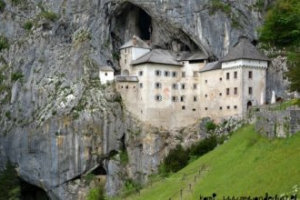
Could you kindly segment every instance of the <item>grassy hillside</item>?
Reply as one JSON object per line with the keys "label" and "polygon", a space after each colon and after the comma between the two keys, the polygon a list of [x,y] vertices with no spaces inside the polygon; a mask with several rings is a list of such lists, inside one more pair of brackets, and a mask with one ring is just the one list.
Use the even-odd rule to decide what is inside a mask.
{"label": "grassy hillside", "polygon": [[[141,191],[140,196],[136,194],[125,198],[132,200],[167,200],[172,196],[172,200],[176,199],[180,199],[180,190],[183,189],[183,200],[194,199],[199,199],[200,194],[208,196],[215,192],[220,200],[224,195],[247,196],[258,196],[263,195],[267,192],[273,195],[277,194],[290,193],[295,190],[295,185],[300,186],[300,133],[286,139],[278,139],[270,140],[255,133],[253,126],[245,126],[232,135],[230,140],[204,156],[196,160],[180,171],[163,180],[158,180]],[[191,190],[189,190],[190,186],[191,183]]]}

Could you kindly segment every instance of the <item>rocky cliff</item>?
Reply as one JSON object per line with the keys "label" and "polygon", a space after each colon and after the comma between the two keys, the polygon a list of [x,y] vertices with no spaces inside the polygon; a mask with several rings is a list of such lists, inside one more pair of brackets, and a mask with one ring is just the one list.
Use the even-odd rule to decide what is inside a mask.
{"label": "rocky cliff", "polygon": [[[0,0],[0,153],[0,168],[4,169],[5,162],[9,160],[15,164],[22,179],[44,189],[52,199],[77,199],[84,198],[84,187],[80,182],[80,177],[99,166],[103,167],[107,176],[106,187],[109,195],[116,194],[122,186],[121,177],[127,177],[144,182],[148,174],[155,172],[160,161],[167,151],[178,142],[186,144],[205,136],[199,129],[197,124],[184,130],[168,131],[142,125],[137,119],[133,119],[123,108],[121,99],[111,86],[103,86],[99,85],[98,70],[99,65],[111,65],[118,71],[118,47],[134,34],[151,41],[153,46],[177,50],[201,50],[208,54],[213,60],[226,54],[229,47],[237,41],[239,36],[245,35],[257,43],[257,28],[262,22],[262,12],[270,1],[188,0],[184,1],[176,0],[92,0],[88,1],[78,0],[22,0]],[[124,165],[117,159],[110,159],[125,149],[129,156],[129,161]]]}

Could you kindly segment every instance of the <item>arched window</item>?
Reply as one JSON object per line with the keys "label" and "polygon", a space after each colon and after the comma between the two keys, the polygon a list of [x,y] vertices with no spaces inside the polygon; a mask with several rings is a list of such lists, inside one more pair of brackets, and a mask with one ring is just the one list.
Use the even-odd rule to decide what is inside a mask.
{"label": "arched window", "polygon": [[160,70],[156,70],[155,73],[156,76],[161,76],[161,71]]}
{"label": "arched window", "polygon": [[126,68],[124,71],[123,69],[123,74],[122,75],[128,76],[129,74],[129,72]]}
{"label": "arched window", "polygon": [[157,82],[155,84],[155,88],[158,89],[162,87],[161,83]]}

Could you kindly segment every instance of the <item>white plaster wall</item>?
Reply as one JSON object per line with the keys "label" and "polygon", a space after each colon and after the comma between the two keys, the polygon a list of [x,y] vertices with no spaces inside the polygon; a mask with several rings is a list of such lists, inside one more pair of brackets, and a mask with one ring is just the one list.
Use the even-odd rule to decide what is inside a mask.
{"label": "white plaster wall", "polygon": [[267,68],[268,64],[267,61],[247,60],[249,59],[242,59],[238,60],[232,61],[222,63],[222,69],[230,68],[234,67],[245,66],[249,66],[256,67]]}
{"label": "white plaster wall", "polygon": [[150,49],[140,48],[132,48],[132,60],[137,60],[135,59],[139,58],[149,52],[150,52]]}
{"label": "white plaster wall", "polygon": [[112,71],[99,71],[99,76],[100,82],[101,84],[105,84],[114,80],[114,72]]}

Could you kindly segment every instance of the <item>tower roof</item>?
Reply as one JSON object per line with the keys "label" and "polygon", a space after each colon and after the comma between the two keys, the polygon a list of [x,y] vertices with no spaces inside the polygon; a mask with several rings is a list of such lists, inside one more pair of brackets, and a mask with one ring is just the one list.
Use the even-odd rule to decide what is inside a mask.
{"label": "tower roof", "polygon": [[221,59],[222,62],[235,60],[242,59],[249,59],[256,60],[269,61],[270,59],[262,53],[250,42],[248,38],[244,37],[242,37],[238,40],[240,41],[232,47],[229,51],[227,55]]}
{"label": "tower roof", "polygon": [[113,68],[110,66],[100,66],[99,69],[100,67],[100,71],[110,71],[114,72]]}
{"label": "tower roof", "polygon": [[120,47],[120,49],[128,48],[130,47],[134,47],[143,48],[150,49],[150,46],[144,41],[137,36],[134,35],[131,40],[130,40]]}
{"label": "tower roof", "polygon": [[177,61],[175,56],[171,51],[160,49],[154,49],[141,57],[131,62],[132,65],[137,65],[147,63],[151,63],[162,64],[171,65],[182,66],[182,64]]}

